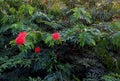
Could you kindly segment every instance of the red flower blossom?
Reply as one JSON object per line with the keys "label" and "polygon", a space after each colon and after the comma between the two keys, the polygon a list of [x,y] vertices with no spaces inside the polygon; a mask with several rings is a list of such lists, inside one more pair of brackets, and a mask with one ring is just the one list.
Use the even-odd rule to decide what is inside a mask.
{"label": "red flower blossom", "polygon": [[26,42],[25,38],[19,37],[18,36],[15,40],[15,41],[17,45],[21,45],[25,43]]}
{"label": "red flower blossom", "polygon": [[21,37],[26,38],[27,34],[27,33],[23,31],[19,33],[18,36],[19,37]]}
{"label": "red flower blossom", "polygon": [[36,47],[35,49],[35,53],[39,53],[41,50],[41,48],[40,47]]}
{"label": "red flower blossom", "polygon": [[60,34],[57,32],[56,32],[52,34],[52,39],[54,40],[58,40],[60,38]]}
{"label": "red flower blossom", "polygon": [[25,43],[26,41],[26,39],[27,33],[23,31],[21,32],[20,32],[15,40],[15,41],[17,45],[21,45]]}

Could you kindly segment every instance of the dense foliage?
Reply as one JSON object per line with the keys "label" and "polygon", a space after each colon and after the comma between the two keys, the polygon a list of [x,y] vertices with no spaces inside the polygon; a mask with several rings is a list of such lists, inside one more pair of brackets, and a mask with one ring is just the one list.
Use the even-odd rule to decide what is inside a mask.
{"label": "dense foliage", "polygon": [[120,22],[120,0],[0,0],[0,59],[0,81],[120,81]]}

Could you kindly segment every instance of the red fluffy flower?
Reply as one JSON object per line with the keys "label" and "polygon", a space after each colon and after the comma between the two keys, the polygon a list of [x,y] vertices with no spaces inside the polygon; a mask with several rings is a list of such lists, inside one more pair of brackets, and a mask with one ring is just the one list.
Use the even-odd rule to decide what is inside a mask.
{"label": "red fluffy flower", "polygon": [[24,32],[20,32],[18,35],[18,37],[26,38],[27,34],[27,33],[23,31]]}
{"label": "red fluffy flower", "polygon": [[52,39],[54,40],[58,40],[60,38],[60,34],[57,32],[56,32],[52,34]]}
{"label": "red fluffy flower", "polygon": [[18,36],[15,40],[15,41],[17,45],[21,45],[25,43],[26,42],[25,38],[19,37]]}
{"label": "red fluffy flower", "polygon": [[23,45],[26,41],[26,39],[27,33],[23,31],[24,32],[20,32],[15,40],[16,44],[19,45]]}
{"label": "red fluffy flower", "polygon": [[41,48],[40,47],[36,47],[35,49],[35,53],[39,53],[41,50]]}

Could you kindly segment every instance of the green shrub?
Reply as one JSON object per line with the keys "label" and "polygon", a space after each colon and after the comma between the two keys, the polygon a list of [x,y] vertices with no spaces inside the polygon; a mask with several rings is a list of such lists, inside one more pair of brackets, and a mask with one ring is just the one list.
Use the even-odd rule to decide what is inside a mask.
{"label": "green shrub", "polygon": [[[0,42],[0,81],[17,81],[15,80],[22,81],[83,81],[98,81],[102,79],[108,81],[112,76],[102,76],[106,73],[102,70],[105,70],[107,74],[107,72],[116,72],[119,76],[120,71],[119,54],[119,50],[120,44],[119,45],[120,38],[119,40],[120,31],[119,33],[120,20],[112,21],[112,17],[117,15],[113,9],[114,9],[111,4],[115,2],[111,1],[108,1],[102,0],[102,2],[91,0],[77,0],[73,1],[69,0],[47,0],[46,4],[43,1],[45,0],[1,0],[0,3]],[[101,6],[97,6],[98,3]],[[20,36],[21,32],[23,36]],[[24,30],[24,36],[23,34]]]}

